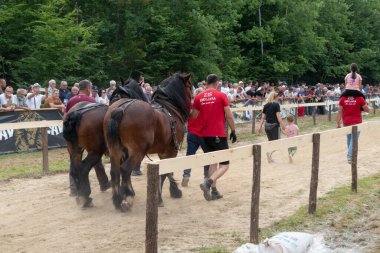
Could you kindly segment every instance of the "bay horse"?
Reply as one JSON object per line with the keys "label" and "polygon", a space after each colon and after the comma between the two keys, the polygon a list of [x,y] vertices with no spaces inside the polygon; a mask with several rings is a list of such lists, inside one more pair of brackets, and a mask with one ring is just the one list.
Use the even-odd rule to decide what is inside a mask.
{"label": "bay horse", "polygon": [[[109,107],[104,120],[104,134],[108,148],[111,162],[111,182],[113,193],[113,201],[115,208],[125,212],[132,207],[135,194],[131,182],[131,173],[133,168],[142,161],[145,155],[157,153],[160,159],[176,157],[179,149],[179,143],[182,143],[185,130],[184,126],[189,116],[192,85],[190,78],[190,74],[181,74],[177,73],[164,80],[153,94],[151,105],[137,100],[121,99]],[[161,176],[161,187],[166,177],[169,177],[172,197],[182,197],[182,192],[174,190],[177,186],[171,174]],[[160,202],[162,202],[161,193],[160,195]],[[122,180],[120,185],[120,175]],[[121,161],[124,156],[125,160]]]}
{"label": "bay horse", "polygon": [[[92,207],[92,198],[89,197],[91,193],[91,189],[88,176],[92,167],[94,166],[100,186],[101,192],[106,190],[111,187],[101,159],[103,155],[107,153],[107,148],[103,133],[103,123],[104,117],[108,109],[108,105],[86,102],[81,102],[72,107],[64,119],[63,126],[63,136],[66,141],[68,150],[70,157],[70,175],[73,179],[77,189],[77,203],[82,205],[82,207]],[[130,98],[137,99],[148,102],[138,83],[134,79],[130,79],[125,82],[123,87],[118,86],[110,98],[110,104],[121,98]],[[87,153],[86,158],[82,160],[84,149]]]}

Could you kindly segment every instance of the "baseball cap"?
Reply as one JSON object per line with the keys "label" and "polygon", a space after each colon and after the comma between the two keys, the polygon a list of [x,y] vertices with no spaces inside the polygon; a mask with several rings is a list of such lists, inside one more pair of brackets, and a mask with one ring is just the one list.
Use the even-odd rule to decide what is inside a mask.
{"label": "baseball cap", "polygon": [[98,87],[95,85],[93,85],[92,88],[93,91],[98,91]]}

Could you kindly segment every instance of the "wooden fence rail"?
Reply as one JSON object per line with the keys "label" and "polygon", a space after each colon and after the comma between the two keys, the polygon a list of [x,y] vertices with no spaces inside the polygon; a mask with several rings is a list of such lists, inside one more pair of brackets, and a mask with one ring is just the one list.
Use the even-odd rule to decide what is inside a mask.
{"label": "wooden fence rail", "polygon": [[154,161],[145,164],[147,167],[148,180],[147,184],[146,235],[146,253],[154,253],[158,251],[158,212],[157,191],[158,179],[159,175],[174,172],[182,173],[184,168],[193,167],[198,167],[223,161],[228,157],[230,161],[249,158],[253,158],[253,177],[251,201],[250,232],[250,242],[258,243],[259,229],[259,210],[260,188],[261,166],[261,157],[267,150],[284,149],[295,146],[300,147],[307,147],[312,145],[312,159],[309,202],[309,213],[315,213],[317,206],[317,196],[319,167],[320,145],[324,140],[345,136],[348,134],[353,134],[353,140],[352,175],[352,190],[357,192],[357,175],[358,133],[359,129],[363,134],[366,131],[376,131],[380,126],[380,121],[370,121],[355,126],[336,129],[279,140],[254,144],[226,150],[162,160]]}
{"label": "wooden fence rail", "polygon": [[41,128],[42,146],[43,169],[43,172],[48,172],[49,170],[48,155],[48,127],[58,126],[62,126],[63,122],[62,120],[44,120],[42,121],[21,122],[17,123],[4,123],[0,124],[0,131],[2,130],[15,129],[13,130],[19,129],[40,128]]}

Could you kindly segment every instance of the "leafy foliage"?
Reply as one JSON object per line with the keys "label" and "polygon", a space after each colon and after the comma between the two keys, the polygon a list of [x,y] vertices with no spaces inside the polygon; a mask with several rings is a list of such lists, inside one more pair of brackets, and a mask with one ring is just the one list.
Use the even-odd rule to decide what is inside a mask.
{"label": "leafy foliage", "polygon": [[19,85],[37,82],[46,83],[51,78],[73,82],[87,77],[101,86],[106,86],[106,80],[144,76],[146,81],[156,84],[173,72],[182,71],[191,72],[196,80],[203,80],[208,73],[215,73],[225,79],[236,81],[242,78],[273,81],[282,80],[293,82],[305,81],[311,84],[318,82],[341,82],[351,63],[356,61],[366,82],[380,81],[380,19],[380,2],[365,0],[291,0],[219,0],[211,1],[191,0],[187,1],[175,0],[131,0],[125,1],[117,0],[99,1],[79,0],[75,1],[63,0],[26,1],[22,0],[0,0],[0,76],[7,78],[9,83]]}

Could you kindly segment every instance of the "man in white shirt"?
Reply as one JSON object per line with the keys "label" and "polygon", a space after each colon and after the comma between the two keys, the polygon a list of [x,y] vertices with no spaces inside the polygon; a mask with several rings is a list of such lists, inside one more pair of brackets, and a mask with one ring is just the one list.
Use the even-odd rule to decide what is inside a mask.
{"label": "man in white shirt", "polygon": [[337,84],[335,85],[334,94],[336,96],[340,96],[341,94],[341,90],[339,84]]}
{"label": "man in white shirt", "polygon": [[226,81],[222,84],[221,91],[221,92],[226,93],[224,94],[228,95],[230,91],[230,88],[228,86],[228,82]]}
{"label": "man in white shirt", "polygon": [[[36,84],[32,85],[32,92],[27,94],[27,104],[30,109],[40,109],[41,104],[42,100],[46,95],[41,95],[40,92],[40,87],[41,87],[38,83],[34,83]],[[47,95],[47,88],[46,87],[45,92]]]}
{"label": "man in white shirt", "polygon": [[4,93],[0,95],[0,109],[3,111],[13,111],[16,107],[17,103],[16,99],[13,95],[13,87],[9,86],[7,86],[4,91]]}

